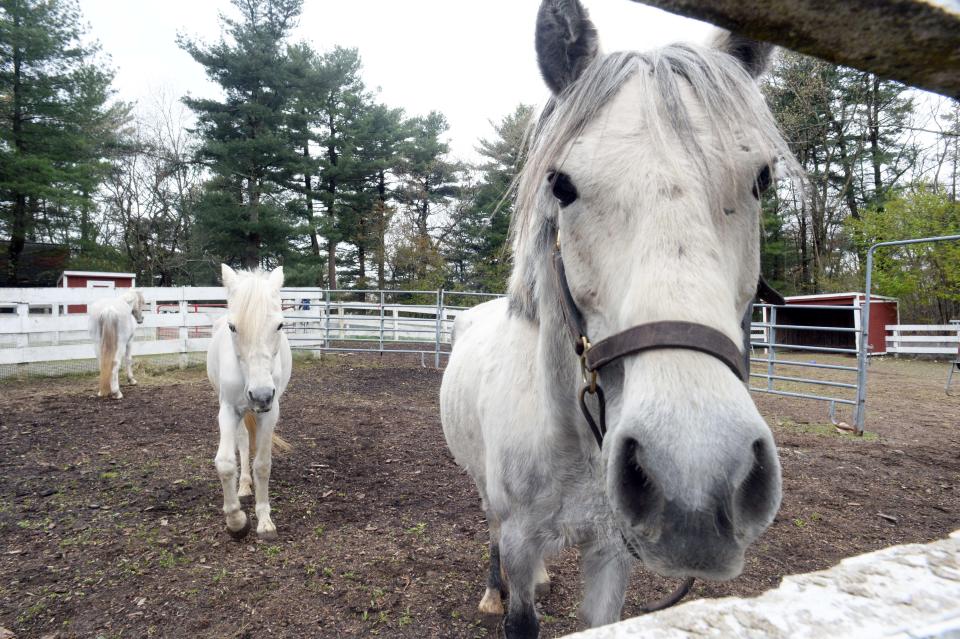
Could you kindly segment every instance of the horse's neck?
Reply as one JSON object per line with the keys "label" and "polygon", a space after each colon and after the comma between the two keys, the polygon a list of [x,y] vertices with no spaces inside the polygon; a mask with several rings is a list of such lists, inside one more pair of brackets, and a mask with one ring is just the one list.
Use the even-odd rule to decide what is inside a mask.
{"label": "horse's neck", "polygon": [[579,360],[576,355],[569,332],[564,322],[559,304],[559,297],[554,296],[552,281],[550,286],[540,286],[539,313],[539,330],[538,355],[541,392],[548,406],[548,419],[556,430],[556,436],[561,440],[564,448],[585,452],[590,456],[596,444],[580,411],[577,397],[582,383]]}

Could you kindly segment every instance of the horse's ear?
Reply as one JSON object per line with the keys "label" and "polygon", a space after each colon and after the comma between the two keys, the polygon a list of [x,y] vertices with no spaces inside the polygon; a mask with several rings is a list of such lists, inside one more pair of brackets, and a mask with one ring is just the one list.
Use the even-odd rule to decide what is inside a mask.
{"label": "horse's ear", "polygon": [[596,30],[585,9],[578,0],[542,0],[537,19],[535,42],[540,71],[546,83],[553,93],[558,94],[575,81],[598,53],[598,39]]}
{"label": "horse's ear", "polygon": [[765,72],[772,58],[775,48],[773,44],[755,40],[724,30],[719,30],[711,39],[711,46],[732,56],[738,60],[750,76],[757,78]]}
{"label": "horse's ear", "polygon": [[221,268],[221,273],[223,286],[229,290],[232,290],[237,278],[236,272],[230,267],[224,263]]}
{"label": "horse's ear", "polygon": [[269,275],[269,282],[273,287],[275,289],[279,291],[282,287],[284,282],[283,266],[279,266],[273,269]]}

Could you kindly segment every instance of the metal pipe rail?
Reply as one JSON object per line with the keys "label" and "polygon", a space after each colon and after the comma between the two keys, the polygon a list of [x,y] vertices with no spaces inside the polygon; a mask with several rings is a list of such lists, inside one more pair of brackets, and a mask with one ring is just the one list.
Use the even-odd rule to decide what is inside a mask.
{"label": "metal pipe rail", "polygon": [[881,242],[872,245],[867,252],[865,290],[862,314],[863,320],[861,324],[862,332],[860,340],[858,358],[858,387],[857,402],[854,419],[856,432],[861,435],[864,431],[866,400],[867,370],[867,361],[869,349],[868,340],[869,323],[872,289],[872,278],[874,253],[878,248],[908,245],[922,243],[931,243],[960,240],[960,234],[951,235]]}
{"label": "metal pipe rail", "polygon": [[856,348],[845,348],[788,343],[777,331],[796,330],[858,335],[857,319],[860,309],[851,306],[807,305],[792,307],[807,310],[840,310],[854,313],[854,327],[827,327],[777,323],[777,312],[787,307],[767,304],[758,304],[754,307],[762,310],[763,321],[752,323],[751,333],[759,332],[759,339],[751,339],[751,349],[766,349],[766,357],[749,357],[752,364],[766,365],[762,372],[750,372],[750,379],[766,380],[765,385],[748,385],[749,389],[755,392],[827,402],[831,422],[837,425],[836,408],[837,404],[855,406],[856,400],[841,396],[829,395],[824,392],[802,392],[798,390],[785,390],[774,385],[779,382],[859,392],[858,384],[849,382],[781,374],[777,367],[796,367],[808,370],[817,369],[847,373],[859,373],[858,367],[793,359],[780,359],[777,352],[789,351],[807,353],[822,353],[832,355],[854,355],[858,352]]}

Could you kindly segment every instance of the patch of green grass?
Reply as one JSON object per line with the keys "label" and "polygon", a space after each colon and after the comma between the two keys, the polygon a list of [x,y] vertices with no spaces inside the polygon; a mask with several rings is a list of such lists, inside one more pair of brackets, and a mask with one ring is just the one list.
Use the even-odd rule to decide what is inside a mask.
{"label": "patch of green grass", "polygon": [[120,474],[115,471],[107,471],[100,474],[100,478],[105,480],[109,480],[116,479]]}
{"label": "patch of green grass", "polygon": [[420,522],[406,530],[407,533],[419,538],[419,537],[423,537],[426,531],[427,525],[425,522]]}
{"label": "patch of green grass", "polygon": [[175,567],[177,563],[177,557],[172,553],[166,550],[161,550],[158,560],[158,564],[162,567],[167,569]]}
{"label": "patch of green grass", "polygon": [[314,528],[314,533],[315,537],[319,538],[323,535],[325,531],[325,527],[323,525],[319,525]]}
{"label": "patch of green grass", "polygon": [[278,556],[282,551],[282,547],[277,545],[265,546],[264,551],[267,556],[272,558]]}

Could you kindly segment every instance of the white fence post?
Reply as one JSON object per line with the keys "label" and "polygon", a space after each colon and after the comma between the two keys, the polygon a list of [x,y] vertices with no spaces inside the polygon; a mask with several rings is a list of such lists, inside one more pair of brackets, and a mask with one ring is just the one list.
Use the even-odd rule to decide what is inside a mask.
{"label": "white fence post", "polygon": [[27,348],[29,345],[29,303],[21,303],[17,305],[17,312],[20,328],[20,332],[15,341],[17,348]]}
{"label": "white fence post", "polygon": [[180,344],[180,352],[179,365],[181,369],[187,368],[188,360],[187,342],[188,338],[187,317],[189,311],[186,299],[181,298],[178,305],[180,325],[178,331],[178,337]]}

